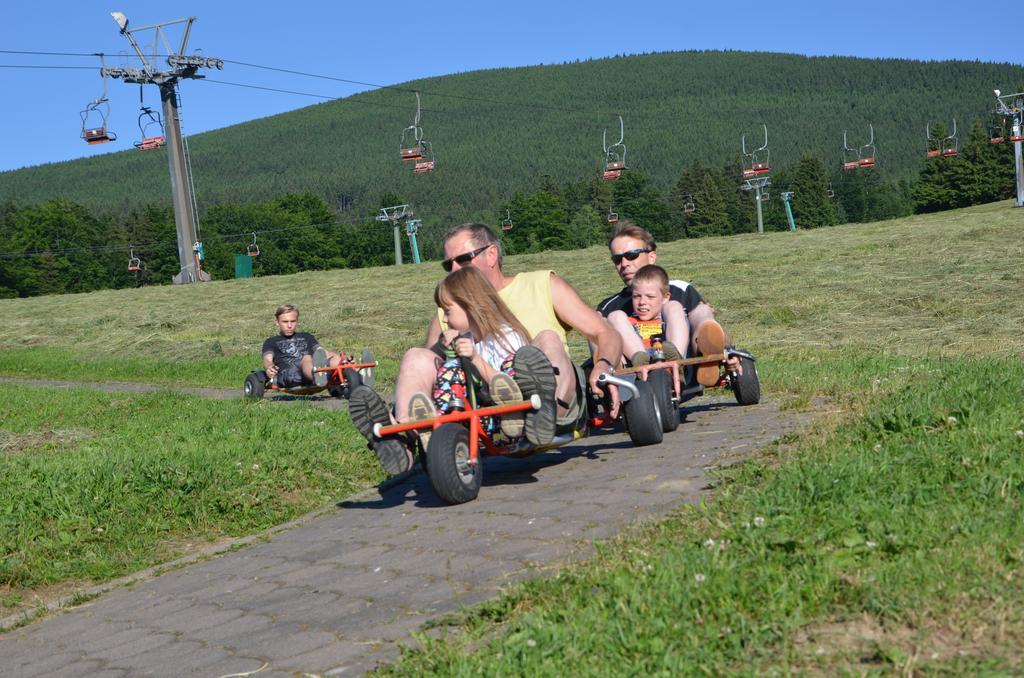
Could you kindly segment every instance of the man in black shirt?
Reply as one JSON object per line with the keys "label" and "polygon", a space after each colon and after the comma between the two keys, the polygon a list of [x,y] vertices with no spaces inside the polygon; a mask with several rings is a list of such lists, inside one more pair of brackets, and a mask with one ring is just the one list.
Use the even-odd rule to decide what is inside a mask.
{"label": "man in black shirt", "polygon": [[[633,314],[631,282],[637,270],[646,265],[655,263],[657,256],[655,239],[648,231],[628,220],[622,220],[617,225],[609,242],[612,262],[626,286],[619,292],[601,301],[596,308],[605,318],[619,309],[628,316]],[[714,321],[714,309],[704,301],[698,291],[686,281],[670,280],[669,290],[670,300],[678,302],[684,307],[689,326],[686,339],[680,349],[690,355],[697,355],[698,348],[695,342],[700,326],[709,320]],[[742,371],[738,358],[731,358],[728,364],[730,369]],[[727,345],[731,343],[726,334],[723,339]]]}
{"label": "man in black shirt", "polygon": [[297,308],[289,303],[278,307],[275,312],[275,321],[280,333],[265,340],[262,350],[264,366],[268,376],[280,387],[323,386],[327,384],[328,376],[326,372],[314,372],[314,368],[319,368],[337,365],[340,360],[339,354],[324,349],[312,334],[301,332],[296,332],[299,314]]}

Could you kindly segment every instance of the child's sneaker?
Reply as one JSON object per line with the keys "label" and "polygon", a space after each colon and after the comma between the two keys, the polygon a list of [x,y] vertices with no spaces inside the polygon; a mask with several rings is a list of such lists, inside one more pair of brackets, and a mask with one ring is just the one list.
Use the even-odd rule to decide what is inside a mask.
{"label": "child's sneaker", "polygon": [[526,412],[524,432],[528,441],[534,445],[540,446],[549,444],[555,435],[557,413],[556,394],[556,381],[553,368],[549,360],[539,348],[532,346],[524,346],[517,351],[513,360],[514,378],[524,399],[528,399],[535,394],[540,396],[542,407],[538,410],[531,410]]}
{"label": "child's sneaker", "polygon": [[385,471],[392,475],[397,475],[411,469],[413,461],[412,452],[400,437],[392,437],[376,440],[373,434],[374,424],[390,425],[391,420],[387,405],[377,393],[367,386],[361,385],[352,390],[349,401],[349,414],[357,429],[371,444],[373,449]]}
{"label": "child's sneaker", "polygon": [[[698,354],[706,356],[723,353],[726,343],[725,332],[716,320],[707,320],[701,324],[696,333],[695,340]],[[699,384],[709,387],[717,385],[720,378],[720,365],[716,364],[707,364],[698,366],[696,377]]]}
{"label": "child's sneaker", "polygon": [[319,369],[330,367],[329,359],[326,350],[322,347],[318,346],[312,354],[312,362],[314,383],[319,387],[323,387],[327,385],[329,378],[329,373],[324,371],[316,371]]}
{"label": "child's sneaker", "polygon": [[[522,402],[524,398],[520,389],[512,377],[503,373],[495,373],[489,383],[489,390],[492,399],[496,405],[504,405]],[[525,423],[525,411],[521,411],[500,415],[500,425],[502,433],[510,438],[517,438],[523,435]]]}
{"label": "child's sneaker", "polygon": [[[415,422],[436,418],[438,414],[437,410],[433,401],[427,394],[420,392],[415,392],[410,400],[408,410],[409,420]],[[416,430],[419,437],[423,451],[426,452],[433,429],[431,428],[425,428]]]}
{"label": "child's sneaker", "polygon": [[667,361],[678,361],[683,357],[673,343],[667,340],[662,342],[662,351],[664,355],[664,359]]}

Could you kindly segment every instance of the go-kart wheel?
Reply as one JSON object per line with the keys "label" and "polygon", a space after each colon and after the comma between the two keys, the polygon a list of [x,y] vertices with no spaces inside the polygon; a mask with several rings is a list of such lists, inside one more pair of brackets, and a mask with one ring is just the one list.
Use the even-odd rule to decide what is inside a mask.
{"label": "go-kart wheel", "polygon": [[457,423],[447,423],[433,430],[426,452],[428,476],[434,489],[443,500],[450,504],[461,504],[475,499],[478,495],[482,480],[482,465],[470,466],[469,433],[466,427]]}
{"label": "go-kart wheel", "polygon": [[330,396],[339,399],[347,398],[350,392],[350,386],[347,382],[345,385],[332,386],[327,389]]}
{"label": "go-kart wheel", "polygon": [[250,373],[245,379],[243,391],[245,397],[256,399],[262,398],[265,390],[265,384],[263,379],[261,379],[259,374],[255,373]]}
{"label": "go-kart wheel", "polygon": [[678,428],[680,421],[678,405],[673,400],[673,381],[670,373],[667,369],[650,370],[648,377],[648,383],[651,387],[661,419],[662,428],[664,432],[674,431]]}
{"label": "go-kart wheel", "polygon": [[740,357],[740,361],[742,368],[742,374],[732,380],[732,388],[738,404],[743,405],[750,405],[757,404],[760,399],[760,391],[759,378],[755,362],[745,357]]}
{"label": "go-kart wheel", "polygon": [[[372,388],[375,384],[375,369],[371,367],[366,368],[362,368],[358,371],[361,378],[362,384]],[[370,350],[364,349],[361,354],[360,361],[362,363],[376,363],[374,355]]]}
{"label": "go-kart wheel", "polygon": [[637,381],[638,396],[630,399],[623,404],[626,427],[631,440],[636,446],[641,446],[660,443],[663,439],[663,427],[653,391],[649,382]]}
{"label": "go-kart wheel", "polygon": [[364,384],[364,381],[360,371],[350,368],[344,368],[342,371],[345,382],[345,384],[342,388],[348,392],[360,385]]}

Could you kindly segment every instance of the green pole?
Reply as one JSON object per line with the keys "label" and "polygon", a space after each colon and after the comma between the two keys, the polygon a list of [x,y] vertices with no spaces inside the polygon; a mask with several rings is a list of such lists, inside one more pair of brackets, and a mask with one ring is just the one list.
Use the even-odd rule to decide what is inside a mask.
{"label": "green pole", "polygon": [[797,231],[790,204],[790,201],[793,195],[793,192],[783,192],[781,196],[784,203],[789,225],[790,231]]}
{"label": "green pole", "polygon": [[421,262],[415,232],[409,234],[414,264],[418,264]]}

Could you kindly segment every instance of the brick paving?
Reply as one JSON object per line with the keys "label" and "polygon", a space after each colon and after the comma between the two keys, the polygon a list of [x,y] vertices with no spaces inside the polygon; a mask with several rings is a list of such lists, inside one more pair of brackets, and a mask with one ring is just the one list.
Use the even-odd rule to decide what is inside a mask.
{"label": "brick paving", "polygon": [[557,450],[522,459],[486,459],[483,486],[476,502],[446,507],[436,498],[425,475],[414,475],[339,503],[339,507],[235,551],[108,592],[90,602],[0,635],[0,674],[15,676],[220,676],[261,670],[257,676],[358,675],[396,657],[401,644],[414,643],[410,634],[430,619],[494,597],[509,583],[548,573],[567,562],[591,555],[593,541],[610,537],[638,521],[665,515],[682,504],[697,502],[707,490],[707,468],[741,459],[801,424],[805,417],[780,411],[770,402],[742,409],[725,397],[705,397],[688,403],[685,422],[660,445],[635,449],[623,433],[601,433]]}

